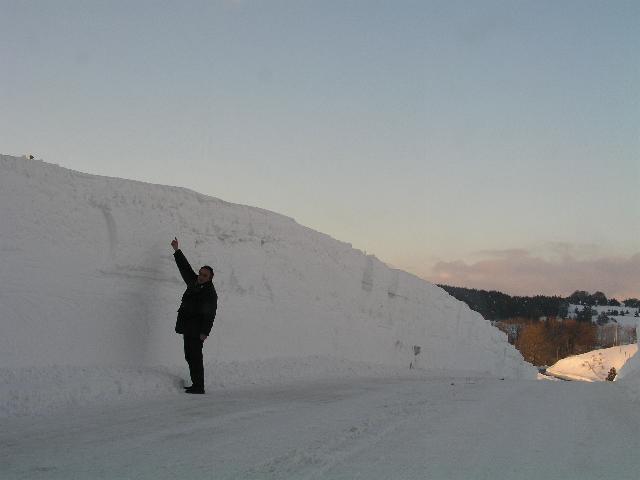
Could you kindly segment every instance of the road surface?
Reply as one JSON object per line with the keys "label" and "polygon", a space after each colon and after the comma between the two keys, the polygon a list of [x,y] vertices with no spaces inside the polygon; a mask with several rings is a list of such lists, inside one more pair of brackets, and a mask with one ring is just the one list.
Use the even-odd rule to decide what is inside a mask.
{"label": "road surface", "polygon": [[640,413],[617,384],[439,377],[429,379],[349,380],[302,383],[284,387],[263,387],[211,392],[203,396],[176,395],[146,402],[112,405],[105,409],[83,409],[48,417],[3,419],[0,431],[0,479],[287,479],[512,479],[640,479]]}

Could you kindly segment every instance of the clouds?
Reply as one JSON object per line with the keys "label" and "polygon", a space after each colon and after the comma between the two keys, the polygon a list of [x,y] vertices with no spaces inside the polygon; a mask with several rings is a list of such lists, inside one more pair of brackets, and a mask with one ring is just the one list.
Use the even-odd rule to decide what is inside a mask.
{"label": "clouds", "polygon": [[627,258],[607,256],[584,258],[576,258],[567,246],[557,248],[558,257],[547,258],[524,249],[499,250],[478,252],[481,259],[472,263],[460,260],[446,262],[441,261],[434,265],[429,280],[437,283],[489,290],[498,290],[509,294],[530,295],[540,294],[551,295],[570,295],[574,290],[602,291],[609,297],[621,299],[632,297],[640,297],[640,252]]}

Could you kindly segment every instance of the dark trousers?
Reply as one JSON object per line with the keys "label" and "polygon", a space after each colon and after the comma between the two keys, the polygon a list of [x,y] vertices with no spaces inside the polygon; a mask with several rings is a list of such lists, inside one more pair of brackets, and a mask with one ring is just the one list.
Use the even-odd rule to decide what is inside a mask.
{"label": "dark trousers", "polygon": [[203,342],[199,337],[195,337],[184,335],[184,348],[185,358],[188,364],[192,383],[195,386],[204,389],[204,378],[203,355],[202,351],[203,347]]}

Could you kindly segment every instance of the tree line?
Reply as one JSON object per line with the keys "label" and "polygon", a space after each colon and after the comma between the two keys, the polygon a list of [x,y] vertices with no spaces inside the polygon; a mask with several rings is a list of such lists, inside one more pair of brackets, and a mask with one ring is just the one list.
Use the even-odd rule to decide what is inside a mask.
{"label": "tree line", "polygon": [[501,320],[518,317],[536,320],[543,316],[560,316],[565,319],[568,314],[569,302],[564,298],[557,296],[552,297],[540,295],[531,297],[517,296],[512,296],[496,291],[490,291],[443,285],[438,285],[455,298],[465,303],[472,309],[480,313],[484,318],[492,320]]}
{"label": "tree line", "polygon": [[[640,307],[640,300],[633,298],[626,299],[620,302],[614,298],[609,299],[601,292],[590,293],[585,291],[576,291],[568,297],[536,295],[531,297],[527,296],[512,296],[496,291],[490,291],[443,285],[438,285],[455,298],[467,304],[471,309],[480,313],[484,318],[492,320],[503,320],[513,318],[522,318],[537,320],[541,317],[550,317],[567,318],[570,304],[576,304],[588,306],[606,305],[611,306],[619,306],[623,304],[627,307],[633,308]],[[590,320],[590,316],[582,315],[579,320]]]}

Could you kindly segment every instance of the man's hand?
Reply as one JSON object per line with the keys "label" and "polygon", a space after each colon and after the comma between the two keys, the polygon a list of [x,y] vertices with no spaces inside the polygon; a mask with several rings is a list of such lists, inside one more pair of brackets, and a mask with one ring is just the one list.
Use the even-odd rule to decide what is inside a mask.
{"label": "man's hand", "polygon": [[200,340],[204,342],[208,337],[208,336],[204,334],[200,334]]}
{"label": "man's hand", "polygon": [[179,248],[179,244],[177,238],[178,237],[174,237],[174,238],[171,242],[171,246],[173,247],[174,251],[177,251]]}

